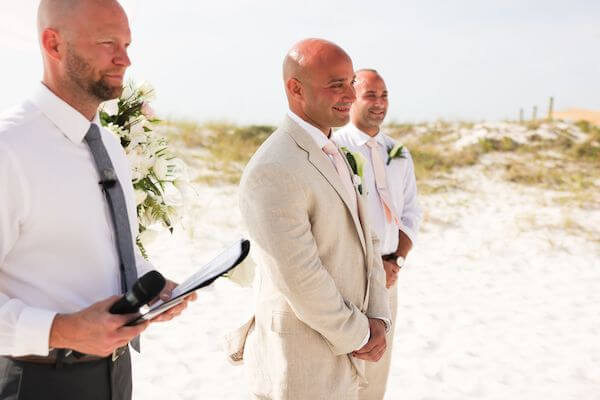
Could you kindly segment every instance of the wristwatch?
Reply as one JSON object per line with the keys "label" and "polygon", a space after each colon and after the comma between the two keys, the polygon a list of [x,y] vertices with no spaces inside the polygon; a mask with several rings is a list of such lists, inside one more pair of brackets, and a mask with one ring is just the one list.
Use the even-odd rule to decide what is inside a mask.
{"label": "wristwatch", "polygon": [[401,256],[397,256],[395,260],[396,264],[400,267],[404,267],[403,266],[405,262],[405,258]]}
{"label": "wristwatch", "polygon": [[405,258],[401,256],[397,256],[395,253],[392,253],[384,255],[383,254],[382,258],[387,261],[395,261],[396,264],[400,267],[402,267],[403,266],[405,262]]}

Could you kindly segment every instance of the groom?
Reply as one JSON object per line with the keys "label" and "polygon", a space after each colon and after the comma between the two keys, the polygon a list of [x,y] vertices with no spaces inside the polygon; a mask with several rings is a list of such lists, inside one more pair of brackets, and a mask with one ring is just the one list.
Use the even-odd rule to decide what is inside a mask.
{"label": "groom", "polygon": [[350,107],[355,99],[353,64],[345,51],[333,43],[319,39],[306,39],[296,44],[284,58],[283,75],[289,110],[282,124],[257,151],[245,169],[240,186],[240,204],[243,218],[257,252],[259,279],[254,324],[249,331],[243,356],[247,365],[251,392],[254,399],[304,399],[353,400],[358,398],[359,383],[364,382],[364,363],[378,361],[386,349],[386,332],[390,327],[389,299],[385,287],[385,278],[377,245],[366,222],[365,201],[352,183],[350,171],[344,157],[330,139],[331,129],[349,122]]}

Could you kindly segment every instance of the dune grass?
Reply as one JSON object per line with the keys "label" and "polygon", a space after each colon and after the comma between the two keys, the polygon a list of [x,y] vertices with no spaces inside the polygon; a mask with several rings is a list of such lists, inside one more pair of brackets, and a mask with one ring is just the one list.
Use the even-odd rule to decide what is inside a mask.
{"label": "dune grass", "polygon": [[181,152],[180,156],[189,164],[193,165],[198,175],[194,177],[195,181],[210,184],[226,183],[231,184],[238,184],[244,167],[261,143],[274,131],[276,127],[265,125],[255,125],[241,126],[225,122],[210,122],[202,124],[185,121],[166,122],[167,130],[171,139],[180,143]]}
{"label": "dune grass", "polygon": [[[473,166],[481,162],[482,157],[492,153],[503,157],[494,157],[494,164],[486,168],[503,171],[500,176],[508,182],[526,185],[532,185],[564,192],[558,199],[565,202],[573,201],[579,204],[599,202],[598,196],[600,181],[600,128],[585,122],[580,122],[575,125],[589,136],[587,141],[578,144],[572,134],[558,126],[550,126],[558,135],[557,139],[549,140],[527,131],[531,138],[527,144],[519,143],[509,137],[481,139],[476,143],[460,148],[453,146],[459,131],[473,129],[476,124],[468,122],[452,123],[439,121],[434,123],[392,123],[386,126],[386,133],[402,142],[410,151],[414,161],[416,175],[420,193],[425,194],[439,193],[460,188],[460,183],[452,176],[454,169]],[[211,184],[225,183],[238,184],[244,167],[259,146],[276,128],[268,125],[255,125],[241,126],[225,122],[210,122],[202,124],[186,121],[166,122],[167,131],[171,140],[179,141],[184,149],[180,155],[197,171],[196,181]],[[542,124],[538,122],[526,129],[538,129]]]}

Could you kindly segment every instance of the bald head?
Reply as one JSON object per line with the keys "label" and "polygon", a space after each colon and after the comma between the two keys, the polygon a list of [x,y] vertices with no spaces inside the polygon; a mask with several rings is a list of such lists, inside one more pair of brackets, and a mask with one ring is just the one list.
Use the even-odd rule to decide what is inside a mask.
{"label": "bald head", "polygon": [[72,17],[74,11],[81,3],[77,0],[41,0],[38,8],[37,23],[38,32],[41,34],[45,29],[53,29],[61,32],[65,28],[64,23]]}
{"label": "bald head", "polygon": [[379,80],[383,81],[383,79],[376,69],[361,69],[356,71],[355,72],[355,87],[361,87],[369,82]]}
{"label": "bald head", "polygon": [[37,23],[38,33],[40,34],[46,29],[52,29],[62,33],[63,35],[73,33],[74,29],[79,22],[86,23],[90,21],[84,18],[94,16],[94,9],[100,9],[125,15],[123,10],[118,1],[114,0],[41,0],[38,8]]}
{"label": "bald head", "polygon": [[351,62],[351,60],[347,53],[339,46],[329,41],[315,38],[309,38],[296,43],[288,52],[284,60],[283,67],[283,77],[285,82],[292,77],[301,80],[310,77],[311,71],[324,68],[328,65],[341,59],[345,59]]}
{"label": "bald head", "polygon": [[328,136],[330,128],[344,125],[348,122],[350,107],[355,98],[354,89],[352,85],[354,76],[352,61],[346,52],[339,46],[326,40],[312,38],[303,40],[297,43],[288,51],[283,63],[283,75],[287,98],[290,109],[301,118],[322,130]]}

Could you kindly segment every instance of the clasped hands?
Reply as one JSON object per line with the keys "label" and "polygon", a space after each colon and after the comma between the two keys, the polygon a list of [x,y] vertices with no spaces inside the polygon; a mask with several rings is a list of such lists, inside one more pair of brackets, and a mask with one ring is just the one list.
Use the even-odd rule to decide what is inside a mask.
{"label": "clasped hands", "polygon": [[381,319],[369,318],[370,339],[362,348],[350,353],[355,357],[366,361],[375,362],[379,361],[385,352],[387,347],[385,323]]}

